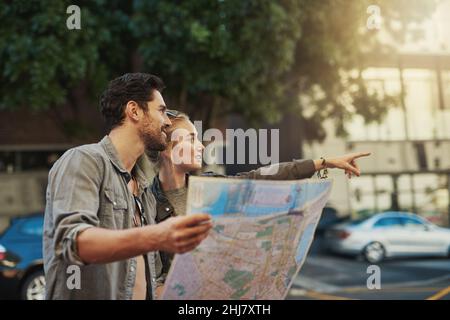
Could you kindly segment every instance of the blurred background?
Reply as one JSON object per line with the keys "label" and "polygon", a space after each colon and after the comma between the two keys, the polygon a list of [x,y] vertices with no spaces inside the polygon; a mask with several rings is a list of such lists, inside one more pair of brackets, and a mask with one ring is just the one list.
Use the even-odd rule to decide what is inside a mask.
{"label": "blurred background", "polygon": [[[317,158],[357,151],[372,151],[372,157],[360,161],[363,176],[348,180],[340,172],[329,172],[335,181],[329,205],[324,212],[310,255],[289,296],[294,299],[313,298],[449,298],[450,270],[450,237],[448,233],[450,209],[450,0],[202,0],[64,1],[5,0],[0,3],[0,233],[0,289],[5,289],[5,297],[42,298],[41,224],[48,170],[67,149],[80,144],[97,142],[106,133],[98,108],[98,98],[109,80],[127,72],[149,72],[161,76],[168,88],[163,92],[168,107],[187,112],[193,120],[202,120],[203,129],[252,128],[280,129],[280,162],[299,158]],[[384,278],[391,289],[370,291],[366,288],[367,264],[382,261]],[[231,174],[255,168],[258,164],[213,165],[214,170]],[[372,238],[358,239],[355,221],[365,220],[375,231]],[[359,243],[346,252],[345,243],[330,254],[329,240]],[[213,141],[218,150],[225,150],[230,141]],[[420,225],[412,232],[403,232],[412,224]],[[397,230],[395,239],[388,237],[390,230]],[[392,212],[391,216],[378,216],[385,211]],[[375,217],[391,219],[380,223]],[[342,257],[342,253],[351,253],[352,258]],[[417,216],[416,222],[404,222]],[[396,213],[407,212],[413,216]]]}

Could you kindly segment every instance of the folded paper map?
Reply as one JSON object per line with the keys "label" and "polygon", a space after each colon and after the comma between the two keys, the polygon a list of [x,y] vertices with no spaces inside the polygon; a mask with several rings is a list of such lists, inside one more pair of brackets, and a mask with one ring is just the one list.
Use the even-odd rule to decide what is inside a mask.
{"label": "folded paper map", "polygon": [[190,177],[186,214],[205,213],[212,215],[213,227],[208,237],[194,251],[176,256],[172,264],[161,299],[277,299],[284,299],[290,288],[305,259],[313,238],[315,230],[323,209],[329,197],[332,183],[330,179],[282,181],[255,180],[203,177]]}

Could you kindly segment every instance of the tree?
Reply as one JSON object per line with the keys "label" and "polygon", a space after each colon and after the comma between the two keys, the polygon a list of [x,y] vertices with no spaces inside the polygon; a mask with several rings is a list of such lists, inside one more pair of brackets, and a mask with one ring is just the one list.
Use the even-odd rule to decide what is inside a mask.
{"label": "tree", "polygon": [[[167,85],[166,95],[170,104],[187,112],[195,119],[202,119],[207,125],[229,113],[238,113],[254,123],[278,120],[285,111],[297,114],[306,140],[324,139],[323,120],[331,117],[335,120],[340,133],[345,133],[343,124],[354,113],[362,114],[367,121],[377,121],[396,100],[382,93],[369,91],[360,76],[365,52],[386,48],[377,41],[376,34],[364,28],[368,16],[365,9],[372,3],[379,4],[386,22],[386,30],[397,39],[405,34],[389,28],[391,20],[402,20],[406,27],[408,22],[423,19],[432,11],[435,2],[426,0],[382,0],[376,1],[350,0],[211,0],[165,1],[160,0],[108,1],[79,1],[82,14],[82,30],[69,31],[65,26],[67,1],[14,1],[1,5],[2,28],[0,32],[0,67],[3,86],[0,90],[0,108],[16,108],[23,106],[35,110],[50,110],[57,115],[60,106],[69,107],[72,112],[58,120],[71,135],[90,128],[80,125],[84,108],[92,108],[107,80],[124,72],[143,71],[161,75]],[[352,69],[357,71],[354,77],[351,73]]]}
{"label": "tree", "polygon": [[121,1],[87,1],[78,3],[82,10],[81,23],[82,30],[68,30],[66,20],[69,16],[66,11],[71,2],[67,0],[61,1],[18,0],[3,2],[0,6],[0,17],[2,21],[0,32],[0,66],[1,74],[0,101],[0,110],[15,110],[26,108],[33,112],[46,112],[68,137],[80,137],[99,126],[94,121],[90,121],[89,116],[97,104],[99,94],[109,78],[131,68],[133,56],[123,44],[129,36],[129,22],[132,11],[130,5]]}

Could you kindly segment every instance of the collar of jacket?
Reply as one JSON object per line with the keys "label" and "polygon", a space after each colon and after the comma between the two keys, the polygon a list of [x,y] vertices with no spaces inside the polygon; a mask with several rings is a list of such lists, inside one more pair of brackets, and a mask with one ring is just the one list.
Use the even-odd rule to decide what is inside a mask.
{"label": "collar of jacket", "polygon": [[[153,181],[151,188],[153,194],[158,202],[168,202],[168,200],[163,189],[162,190],[161,182],[159,178],[159,175],[156,175]],[[189,174],[187,172],[186,177],[186,186],[187,188],[189,178]]]}
{"label": "collar of jacket", "polygon": [[158,202],[166,202],[168,201],[163,190],[162,189],[158,174],[154,178],[151,188],[153,194]]}
{"label": "collar of jacket", "polygon": [[[125,177],[127,184],[131,179],[131,174],[124,169],[121,162],[119,158],[116,150],[111,140],[107,134],[100,142],[114,167]],[[133,173],[136,177],[139,184],[144,191],[149,186],[149,182],[146,178],[145,175],[139,166],[137,161],[133,169]]]}

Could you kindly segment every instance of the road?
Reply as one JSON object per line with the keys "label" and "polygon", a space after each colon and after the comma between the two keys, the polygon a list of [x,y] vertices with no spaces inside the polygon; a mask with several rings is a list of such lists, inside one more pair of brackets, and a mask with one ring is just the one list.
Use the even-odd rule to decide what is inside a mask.
{"label": "road", "polygon": [[412,300],[435,299],[450,300],[450,259],[437,258],[417,259],[397,259],[383,262],[379,264],[381,289],[368,290],[367,281],[372,274],[367,269],[370,264],[359,259],[322,254],[311,254],[305,262],[293,285],[287,298],[292,299],[372,299],[403,299]]}

